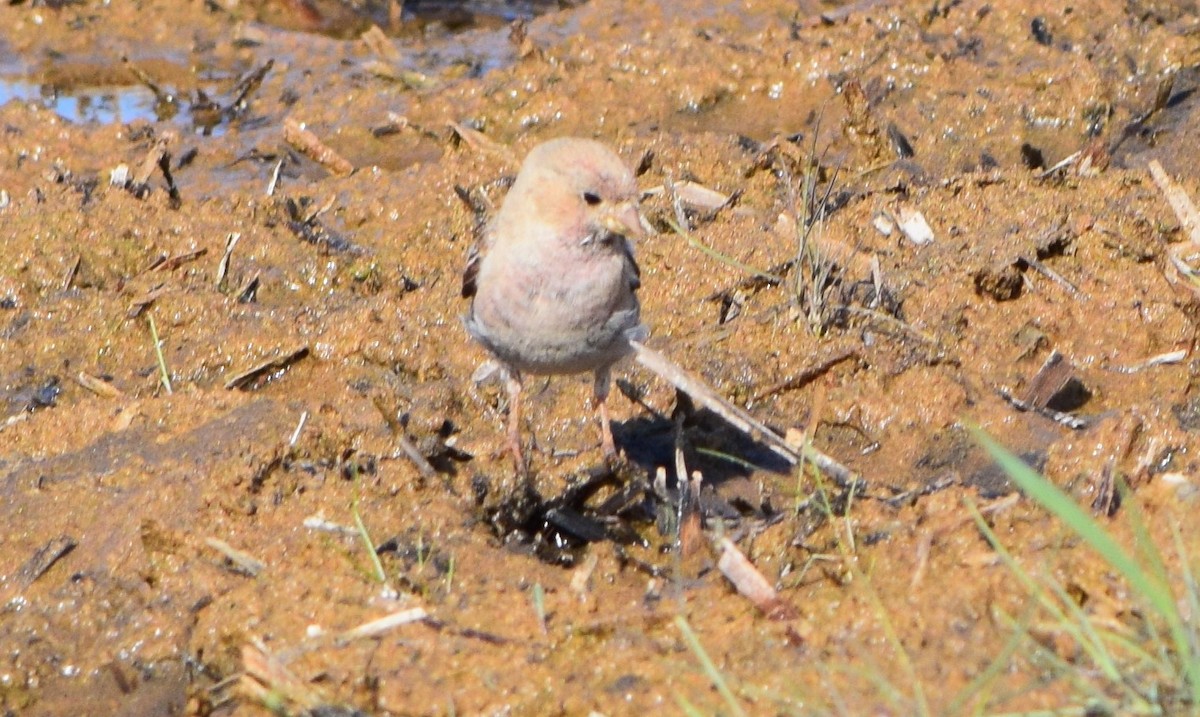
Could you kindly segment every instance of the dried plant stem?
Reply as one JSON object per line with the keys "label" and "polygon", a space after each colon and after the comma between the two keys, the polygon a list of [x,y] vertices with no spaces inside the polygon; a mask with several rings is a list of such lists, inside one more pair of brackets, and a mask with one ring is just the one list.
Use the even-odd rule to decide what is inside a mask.
{"label": "dried plant stem", "polygon": [[782,283],[783,279],[777,275],[755,268],[706,245],[695,238],[688,230],[669,217],[666,221],[673,231],[687,240],[690,246],[694,247],[715,260],[733,267],[748,274],[759,277],[775,283]]}
{"label": "dried plant stem", "polygon": [[350,175],[355,170],[355,166],[319,139],[317,135],[304,127],[301,123],[293,118],[289,117],[283,121],[283,138],[290,146],[324,167],[335,176],[342,177]]}
{"label": "dried plant stem", "polygon": [[810,461],[842,487],[856,486],[861,479],[852,470],[810,445],[795,447],[743,409],[730,402],[702,381],[688,373],[661,353],[649,348],[638,342],[632,340],[636,361],[678,388],[751,438],[762,442],[773,451],[795,466],[802,458]]}
{"label": "dried plant stem", "polygon": [[1180,223],[1181,227],[1187,232],[1192,244],[1200,247],[1200,213],[1197,209],[1185,190],[1173,181],[1156,159],[1148,163],[1148,170],[1156,184],[1173,210]]}

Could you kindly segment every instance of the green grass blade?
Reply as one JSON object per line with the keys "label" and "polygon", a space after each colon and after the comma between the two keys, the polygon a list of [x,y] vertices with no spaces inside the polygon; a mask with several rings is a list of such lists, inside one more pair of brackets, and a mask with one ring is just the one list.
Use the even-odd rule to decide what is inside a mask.
{"label": "green grass blade", "polygon": [[1153,611],[1166,622],[1193,704],[1200,705],[1200,662],[1192,658],[1191,640],[1168,585],[1144,569],[1140,563],[1117,543],[1115,539],[1068,495],[994,440],[979,428],[971,427],[970,431],[1018,487],[1066,525],[1081,538],[1127,581],[1132,589],[1142,597]]}
{"label": "green grass blade", "polygon": [[705,673],[725,702],[731,713],[739,717],[745,717],[745,713],[733,692],[724,677],[706,652],[698,637],[692,629],[684,616],[676,615],[674,622],[690,648],[696,657]]}

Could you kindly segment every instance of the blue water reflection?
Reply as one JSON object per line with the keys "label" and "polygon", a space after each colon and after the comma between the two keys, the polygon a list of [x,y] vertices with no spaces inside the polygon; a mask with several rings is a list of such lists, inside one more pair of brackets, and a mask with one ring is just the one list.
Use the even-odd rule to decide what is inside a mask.
{"label": "blue water reflection", "polygon": [[160,119],[156,111],[156,98],[149,89],[141,86],[113,87],[90,87],[61,91],[52,86],[29,82],[22,79],[0,78],[0,106],[12,101],[31,102],[54,112],[64,119],[80,124],[93,123],[105,124],[114,123],[127,123],[141,119],[149,121]]}

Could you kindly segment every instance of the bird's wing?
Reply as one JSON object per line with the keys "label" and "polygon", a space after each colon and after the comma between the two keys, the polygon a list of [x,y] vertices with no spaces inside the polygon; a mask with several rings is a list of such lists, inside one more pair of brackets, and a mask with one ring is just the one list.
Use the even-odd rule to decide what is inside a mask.
{"label": "bird's wing", "polygon": [[635,259],[631,242],[627,238],[622,241],[621,245],[624,261],[624,276],[631,290],[635,290],[639,289],[641,285],[640,276],[640,269]]}
{"label": "bird's wing", "polygon": [[492,223],[487,223],[480,228],[475,241],[468,252],[462,275],[461,297],[468,298],[475,296],[477,289],[477,280],[481,263],[484,257],[491,249],[495,243],[496,233]]}
{"label": "bird's wing", "polygon": [[472,213],[475,220],[473,229],[474,241],[468,253],[462,276],[461,296],[466,299],[476,294],[476,281],[479,269],[479,264],[483,256],[493,243],[493,233],[489,227],[488,217],[494,214],[494,207],[486,192],[478,187],[470,190],[460,185],[455,185],[454,190],[457,196]]}
{"label": "bird's wing", "polygon": [[466,261],[462,274],[461,297],[468,298],[475,296],[477,289],[477,279],[479,271],[479,266],[482,259],[482,255],[480,243],[476,243],[471,248],[468,253]]}

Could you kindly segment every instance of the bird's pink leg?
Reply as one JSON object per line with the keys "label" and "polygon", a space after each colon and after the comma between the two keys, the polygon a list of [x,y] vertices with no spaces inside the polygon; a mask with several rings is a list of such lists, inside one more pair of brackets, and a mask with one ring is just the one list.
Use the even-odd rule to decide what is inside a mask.
{"label": "bird's pink leg", "polygon": [[613,463],[619,458],[612,435],[609,415],[606,402],[610,387],[610,373],[607,367],[596,371],[592,406],[599,414],[603,455],[607,463]]}
{"label": "bird's pink leg", "polygon": [[521,398],[522,384],[520,376],[515,370],[509,370],[505,380],[509,399],[508,414],[507,447],[514,460],[516,469],[520,476],[528,476],[528,467],[522,452],[520,432],[521,416]]}

